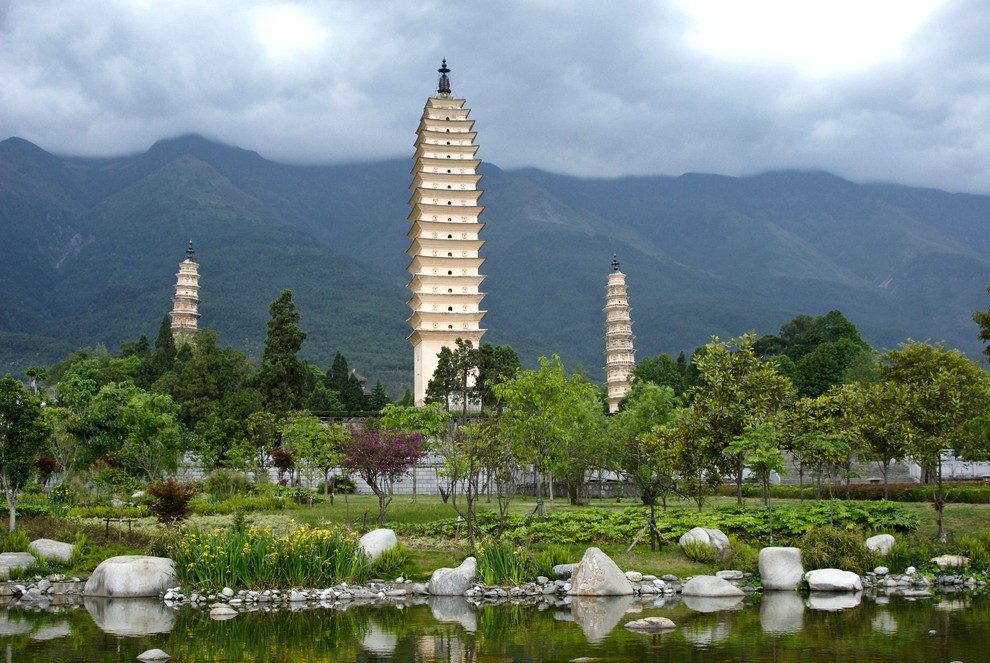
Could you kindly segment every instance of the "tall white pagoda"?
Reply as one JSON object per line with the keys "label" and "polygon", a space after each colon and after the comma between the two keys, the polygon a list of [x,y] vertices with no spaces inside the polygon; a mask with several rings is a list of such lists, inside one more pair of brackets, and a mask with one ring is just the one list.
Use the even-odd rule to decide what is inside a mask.
{"label": "tall white pagoda", "polygon": [[457,339],[470,340],[477,348],[484,333],[480,323],[485,313],[480,307],[484,294],[479,290],[484,277],[479,271],[484,260],[479,253],[485,241],[478,237],[484,225],[478,220],[483,208],[478,201],[483,192],[478,188],[480,160],[476,158],[475,132],[464,100],[452,96],[445,59],[441,67],[437,93],[427,101],[418,129],[413,160],[408,237],[411,241],[407,252],[410,257],[409,306],[412,312],[408,320],[412,330],[408,338],[414,349],[414,395],[416,406],[424,403],[427,386],[438,366],[438,355],[442,347],[454,349]]}
{"label": "tall white pagoda", "polygon": [[189,241],[185,259],[179,263],[179,271],[176,275],[175,294],[172,298],[173,308],[171,315],[171,329],[173,337],[176,341],[190,341],[197,331],[200,314],[198,313],[199,295],[199,282],[198,263],[195,262],[192,241]]}
{"label": "tall white pagoda", "polygon": [[625,276],[620,270],[617,258],[613,255],[612,268],[607,281],[604,312],[605,316],[605,351],[606,399],[610,413],[617,412],[621,401],[630,388],[630,377],[635,367],[635,352],[633,342],[631,311],[628,300]]}

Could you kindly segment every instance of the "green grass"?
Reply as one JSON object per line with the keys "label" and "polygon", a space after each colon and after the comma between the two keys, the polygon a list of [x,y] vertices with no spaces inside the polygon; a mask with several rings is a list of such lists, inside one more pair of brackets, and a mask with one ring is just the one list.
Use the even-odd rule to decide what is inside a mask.
{"label": "green grass", "polygon": [[[456,526],[457,515],[452,506],[431,495],[396,495],[389,504],[385,526],[396,529],[408,555],[401,566],[404,577],[424,583],[435,568],[458,566],[473,551],[468,547],[463,524]],[[131,533],[112,522],[108,533],[102,519],[38,516],[18,519],[18,525],[33,539],[43,537],[72,542],[77,531],[85,534],[88,544],[82,567],[74,569],[74,573],[90,572],[102,555],[146,553],[161,527],[150,516],[133,522]],[[290,522],[315,528],[344,525],[359,534],[377,527],[377,498],[372,495],[338,495],[333,505],[326,502],[247,514],[247,523],[283,532],[291,527]],[[628,554],[626,550],[634,534],[620,540],[573,543],[554,541],[559,546],[554,556],[565,555],[568,562],[578,562],[589,545],[598,546],[624,569],[659,575],[670,573],[681,576],[711,573],[723,567],[720,562],[703,563],[690,560],[671,538],[670,545],[651,552],[645,535]],[[950,549],[963,543],[966,536],[990,530],[990,505],[953,503],[946,506],[945,519]],[[560,516],[592,508],[619,516],[630,507],[642,506],[637,499],[592,498],[586,507],[573,507],[564,499],[557,499],[551,512]],[[934,512],[927,503],[897,503],[903,508],[916,515],[920,524],[911,538],[930,541],[936,534]],[[223,515],[193,515],[184,527],[204,532],[232,526],[235,514]],[[446,521],[455,537],[406,533],[436,521]],[[534,498],[518,497],[512,503],[509,512],[517,517],[531,514],[536,506]],[[524,539],[513,542],[524,554],[535,560],[546,544]],[[668,508],[682,510],[681,516],[688,520],[696,508],[691,500],[669,500]],[[705,507],[702,518],[716,508],[735,504],[734,497],[712,497]],[[745,560],[735,560],[735,567],[750,571],[758,544],[750,542]],[[794,507],[800,503],[797,499],[774,500],[774,507]],[[494,511],[495,504],[482,498],[478,504],[480,511]],[[746,498],[743,504],[755,508],[761,506],[759,498]]]}

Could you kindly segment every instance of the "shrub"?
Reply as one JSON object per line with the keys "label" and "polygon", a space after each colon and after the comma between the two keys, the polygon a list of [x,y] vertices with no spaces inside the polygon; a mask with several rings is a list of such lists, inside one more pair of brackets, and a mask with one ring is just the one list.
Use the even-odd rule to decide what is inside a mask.
{"label": "shrub", "polygon": [[758,568],[758,549],[734,538],[730,538],[730,547],[724,550],[724,556],[721,561],[721,567],[724,569],[734,569],[746,572],[756,572]]}
{"label": "shrub", "polygon": [[325,492],[329,493],[344,494],[354,494],[356,489],[356,485],[352,478],[337,476],[332,476],[328,483],[320,482],[317,487],[317,492],[321,494]]}
{"label": "shrub", "polygon": [[714,546],[697,540],[687,540],[682,547],[684,554],[690,559],[696,562],[703,563],[710,563],[715,562],[718,558],[718,551]]}
{"label": "shrub", "polygon": [[553,571],[554,566],[571,562],[573,558],[569,550],[562,545],[553,543],[544,545],[541,549],[534,551],[532,559],[533,572],[537,575],[552,578],[556,577]]}
{"label": "shrub", "polygon": [[102,506],[77,506],[71,507],[68,511],[68,516],[76,518],[139,518],[149,516],[148,508],[144,506],[127,506],[117,507],[104,505]]}
{"label": "shrub", "polygon": [[22,529],[15,529],[7,535],[3,543],[3,552],[28,552],[30,540],[28,534]]}
{"label": "shrub", "polygon": [[827,525],[817,527],[808,532],[801,540],[802,559],[806,569],[836,568],[861,574],[876,567],[876,555],[866,548],[860,535],[832,526]]}
{"label": "shrub", "polygon": [[237,513],[245,513],[259,511],[268,511],[283,510],[292,505],[291,499],[270,494],[263,494],[259,495],[237,495],[218,502],[194,500],[189,504],[192,512],[198,515],[227,515]]}
{"label": "shrub", "polygon": [[486,538],[482,543],[477,558],[477,576],[480,581],[489,585],[518,585],[526,578],[526,564],[524,558],[509,541],[496,541]]}
{"label": "shrub", "polygon": [[171,524],[188,518],[190,510],[189,503],[195,492],[191,485],[181,484],[171,478],[162,483],[154,482],[149,485],[148,492],[155,498],[151,506],[152,511],[156,516],[159,522],[166,524]]}
{"label": "shrub", "polygon": [[260,529],[253,525],[241,528],[208,532],[189,531],[162,535],[153,547],[156,554],[174,559],[178,579],[195,587],[281,588],[307,586],[311,587],[328,586],[341,581],[362,581],[370,575],[370,567],[365,556],[358,549],[356,535],[342,528],[314,529],[304,526],[279,534],[268,528]]}
{"label": "shrub", "polygon": [[401,543],[400,543],[382,552],[378,558],[372,564],[370,573],[377,578],[394,578],[400,575],[405,575],[405,566],[409,560],[409,550]]}
{"label": "shrub", "polygon": [[250,482],[246,474],[228,469],[222,468],[212,471],[202,482],[202,490],[213,501],[221,501],[234,496],[255,494],[256,490],[255,485]]}

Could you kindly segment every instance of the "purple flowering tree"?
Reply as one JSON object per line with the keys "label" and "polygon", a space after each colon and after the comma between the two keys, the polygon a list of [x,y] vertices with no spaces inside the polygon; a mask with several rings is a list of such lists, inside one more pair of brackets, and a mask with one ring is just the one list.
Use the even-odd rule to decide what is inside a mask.
{"label": "purple flowering tree", "polygon": [[418,434],[399,431],[369,428],[364,424],[350,426],[350,436],[343,444],[344,459],[342,464],[344,468],[357,473],[371,488],[379,500],[379,522],[384,522],[385,518],[386,508],[391,499],[388,493],[389,487],[394,480],[408,473],[425,454],[426,441]]}

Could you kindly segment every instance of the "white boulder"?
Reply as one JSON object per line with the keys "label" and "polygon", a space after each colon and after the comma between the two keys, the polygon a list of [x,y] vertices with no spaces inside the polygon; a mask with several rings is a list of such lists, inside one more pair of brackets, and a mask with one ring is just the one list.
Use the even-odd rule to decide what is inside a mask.
{"label": "white boulder", "polygon": [[861,576],[853,572],[836,569],[816,569],[808,572],[805,576],[811,591],[830,592],[838,592],[859,591],[863,589]]}
{"label": "white boulder", "polygon": [[722,578],[715,576],[701,575],[690,578],[683,586],[681,592],[682,596],[717,597],[740,597],[744,596],[744,591],[732,583]]}
{"label": "white boulder", "polygon": [[683,550],[688,542],[692,541],[708,545],[714,548],[718,554],[719,558],[723,558],[725,553],[730,547],[730,543],[728,537],[721,530],[709,528],[695,527],[680,537],[679,544]]}
{"label": "white boulder", "polygon": [[895,543],[895,538],[889,534],[880,534],[867,538],[864,545],[870,550],[880,555],[886,555],[891,549]]}
{"label": "white boulder", "polygon": [[770,590],[793,591],[798,587],[804,575],[800,549],[795,547],[768,547],[760,550],[758,557],[758,567],[763,589]]}
{"label": "white boulder", "polygon": [[0,578],[7,578],[11,569],[16,568],[26,568],[34,564],[37,560],[31,553],[23,552],[6,552],[0,554]]}
{"label": "white boulder", "polygon": [[397,538],[395,533],[392,529],[384,528],[380,528],[368,532],[361,537],[358,544],[359,548],[369,560],[373,562],[384,552],[397,546]]}
{"label": "white boulder", "polygon": [[580,562],[574,567],[570,580],[570,588],[567,593],[571,595],[588,596],[617,596],[630,595],[634,594],[634,588],[626,576],[608,556],[598,548],[590,547],[585,552]]}
{"label": "white boulder", "polygon": [[476,579],[477,569],[477,561],[473,556],[469,556],[456,569],[446,568],[435,569],[426,587],[429,594],[437,596],[460,596],[473,585]]}
{"label": "white boulder", "polygon": [[55,561],[64,564],[70,563],[74,549],[74,545],[49,539],[38,539],[29,543],[29,549],[36,554],[39,558]]}
{"label": "white boulder", "polygon": [[88,596],[128,598],[141,597],[155,597],[165,588],[176,584],[176,578],[173,561],[166,558],[147,556],[132,555],[112,557],[100,563],[84,586],[83,593]]}

